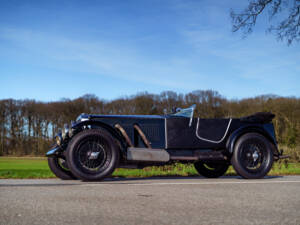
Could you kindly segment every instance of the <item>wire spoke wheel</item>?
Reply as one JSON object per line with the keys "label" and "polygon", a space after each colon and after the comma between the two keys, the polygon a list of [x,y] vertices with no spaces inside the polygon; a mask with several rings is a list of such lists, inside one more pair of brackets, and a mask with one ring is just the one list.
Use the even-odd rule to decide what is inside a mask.
{"label": "wire spoke wheel", "polygon": [[75,175],[84,180],[100,180],[109,175],[113,172],[119,160],[119,149],[114,139],[107,131],[100,129],[92,129],[83,131],[76,136],[72,140],[68,146],[67,153],[68,161],[68,165],[70,169]]}
{"label": "wire spoke wheel", "polygon": [[51,171],[59,178],[65,180],[72,180],[77,179],[69,169],[67,165],[67,163],[65,159],[58,157],[54,156],[56,157],[49,157],[48,160],[48,164]]}
{"label": "wire spoke wheel", "polygon": [[239,156],[243,166],[248,172],[252,173],[256,173],[261,171],[264,167],[267,162],[267,148],[264,143],[260,140],[252,139],[248,139],[241,147],[240,155]]}
{"label": "wire spoke wheel", "polygon": [[78,164],[85,170],[89,173],[96,173],[100,171],[105,169],[105,168],[109,163],[111,159],[111,155],[112,155],[109,147],[106,142],[100,139],[102,138],[96,137],[93,137],[89,138],[79,145],[77,151],[78,151],[77,156]]}
{"label": "wire spoke wheel", "polygon": [[216,178],[224,175],[226,172],[229,166],[230,165],[226,162],[203,162],[199,161],[194,163],[194,166],[198,173],[203,176],[209,178]]}
{"label": "wire spoke wheel", "polygon": [[235,146],[234,152],[231,160],[234,168],[238,174],[245,178],[251,179],[255,179],[264,177],[270,170],[272,166],[273,162],[273,150],[269,141],[263,136],[259,134],[255,133],[248,133],[239,138]]}

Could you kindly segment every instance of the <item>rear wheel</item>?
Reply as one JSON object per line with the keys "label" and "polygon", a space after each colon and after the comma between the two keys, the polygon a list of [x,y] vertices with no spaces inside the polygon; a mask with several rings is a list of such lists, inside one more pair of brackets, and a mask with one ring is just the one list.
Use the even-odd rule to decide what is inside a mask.
{"label": "rear wheel", "polygon": [[225,174],[229,166],[227,163],[221,162],[208,162],[206,163],[204,162],[199,161],[193,164],[198,173],[203,176],[209,178],[216,178],[221,176]]}
{"label": "rear wheel", "polygon": [[71,171],[79,178],[83,180],[87,180],[91,181],[100,180],[109,175],[112,174],[117,165],[119,161],[119,150],[117,145],[114,139],[107,131],[100,129],[92,129],[83,131],[76,135],[68,145],[67,154],[67,159],[68,165]]}
{"label": "rear wheel", "polygon": [[248,133],[239,138],[235,146],[233,155],[231,161],[234,168],[237,173],[241,176],[247,179],[255,179],[262,178],[269,172],[272,167],[273,161],[273,149],[271,143],[263,136],[257,133]]}
{"label": "rear wheel", "polygon": [[77,179],[71,172],[68,167],[66,162],[63,158],[55,157],[49,157],[48,160],[48,164],[51,171],[59,178],[63,180],[72,180]]}

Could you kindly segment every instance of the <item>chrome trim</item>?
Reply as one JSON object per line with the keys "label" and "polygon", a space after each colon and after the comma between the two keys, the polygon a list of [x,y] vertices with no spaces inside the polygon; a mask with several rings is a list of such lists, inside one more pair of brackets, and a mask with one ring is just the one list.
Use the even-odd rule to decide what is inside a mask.
{"label": "chrome trim", "polygon": [[198,118],[196,129],[196,135],[198,139],[209,142],[219,144],[217,143],[221,143],[225,138],[227,134],[232,121],[232,118],[229,119],[231,120],[229,120],[227,128],[224,135],[220,140],[216,141],[211,140],[200,137],[198,133],[199,124],[199,120],[201,119]]}
{"label": "chrome trim", "polygon": [[165,117],[164,121],[165,119],[164,123],[165,121],[165,148],[167,149],[168,148],[167,143],[167,120]]}
{"label": "chrome trim", "polygon": [[193,119],[193,117],[196,106],[194,103],[191,107],[192,108],[192,112],[189,123],[189,127],[191,127]]}
{"label": "chrome trim", "polygon": [[83,114],[81,114],[76,118],[76,122],[81,122],[89,120],[89,115],[87,114],[81,113]]}

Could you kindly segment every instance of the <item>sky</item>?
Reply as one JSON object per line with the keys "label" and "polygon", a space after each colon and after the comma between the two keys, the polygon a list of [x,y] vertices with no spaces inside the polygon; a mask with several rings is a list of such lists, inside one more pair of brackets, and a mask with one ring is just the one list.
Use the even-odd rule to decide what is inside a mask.
{"label": "sky", "polygon": [[238,11],[247,6],[248,1],[224,0],[220,1],[202,0],[121,0],[78,1],[56,0],[49,1],[43,0],[32,1],[26,0],[0,0],[0,99],[12,98],[17,99],[35,99],[41,101],[55,101],[65,98],[74,99],[86,94],[94,94],[100,98],[110,100],[143,92],[158,94],[163,91],[173,91],[184,94],[196,90],[215,90],[228,99],[239,99],[267,94],[300,97],[300,42],[289,46],[282,42],[277,42],[275,35],[265,33],[269,21],[266,14],[259,18],[253,33],[243,40],[242,33],[231,33],[230,8]]}

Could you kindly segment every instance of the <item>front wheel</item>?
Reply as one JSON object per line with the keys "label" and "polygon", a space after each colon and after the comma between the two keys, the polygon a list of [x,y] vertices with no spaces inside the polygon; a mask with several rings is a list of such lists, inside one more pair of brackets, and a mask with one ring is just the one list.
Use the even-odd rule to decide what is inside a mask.
{"label": "front wheel", "polygon": [[100,180],[109,175],[112,174],[117,165],[119,161],[119,149],[113,137],[106,131],[102,129],[89,129],[91,130],[86,130],[79,133],[72,139],[68,146],[67,151],[67,159],[68,165],[70,169],[74,175],[83,180],[89,181],[93,181]]}
{"label": "front wheel", "polygon": [[194,163],[194,166],[198,173],[203,176],[209,178],[217,178],[224,175],[226,172],[229,166],[227,163],[223,162],[209,162],[205,163],[200,161]]}
{"label": "front wheel", "polygon": [[235,146],[233,155],[231,161],[234,168],[237,173],[244,178],[249,179],[257,179],[262,178],[269,172],[272,167],[273,161],[273,149],[270,142],[263,136],[257,133],[247,133],[239,138]]}
{"label": "front wheel", "polygon": [[48,160],[48,164],[51,171],[59,178],[63,180],[73,180],[77,179],[71,172],[68,168],[68,167],[65,160],[63,158],[55,157],[49,157]]}

